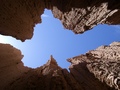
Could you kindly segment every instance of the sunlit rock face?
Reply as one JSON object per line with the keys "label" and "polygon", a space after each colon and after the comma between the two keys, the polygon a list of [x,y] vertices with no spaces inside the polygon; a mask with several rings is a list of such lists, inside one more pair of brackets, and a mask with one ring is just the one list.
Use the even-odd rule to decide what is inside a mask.
{"label": "sunlit rock face", "polygon": [[[74,68],[77,64],[79,66],[75,68],[80,72],[81,71],[85,71],[83,73],[81,72],[78,77],[79,77],[83,74],[84,77],[89,74],[85,74],[85,73],[88,69],[88,71],[89,71],[94,74],[94,76],[100,80],[102,82],[100,83],[105,83],[109,86],[114,90],[116,90],[114,89],[120,90],[120,42],[114,42],[108,46],[101,46],[99,47],[95,50],[90,51],[84,55],[77,56],[69,59],[67,60],[72,63],[70,67],[70,70]],[[83,70],[85,69],[83,68],[80,70],[79,68],[83,66],[80,65],[84,65],[87,69],[87,70]],[[77,79],[78,80],[80,78],[77,78]],[[74,71],[73,74],[74,76]],[[105,89],[100,89],[103,90]],[[86,78],[88,78],[87,76]],[[94,78],[93,80],[95,80]]]}
{"label": "sunlit rock face", "polygon": [[87,30],[89,30],[98,24],[104,24],[102,23],[111,24],[120,24],[120,19],[119,21],[120,15],[120,1],[118,0],[12,0],[8,1],[4,0],[0,0],[0,34],[12,36],[23,41],[27,39],[31,39],[33,35],[33,29],[36,24],[41,22],[41,18],[40,16],[42,15],[45,8],[50,9],[55,17],[61,20],[62,23],[66,29],[70,29],[71,30],[75,33],[77,34],[85,32]]}
{"label": "sunlit rock face", "polygon": [[120,24],[120,20],[119,17],[120,19],[119,13],[120,15],[120,1],[116,0],[69,0],[61,1],[59,0],[60,5],[56,4],[58,3],[53,4],[52,12],[53,12],[54,17],[55,17],[61,20],[61,21],[65,28],[66,28],[73,31],[75,34],[79,34],[91,29],[95,26],[99,24]]}
{"label": "sunlit rock face", "polygon": [[113,43],[109,45],[111,46],[102,46],[97,49],[98,50],[88,52],[92,55],[90,56],[92,56],[96,58],[98,58],[94,60],[89,64],[88,65],[89,70],[93,73],[94,73],[94,74],[100,81],[104,82],[111,87],[115,87],[115,88],[120,90],[120,42],[113,42]]}

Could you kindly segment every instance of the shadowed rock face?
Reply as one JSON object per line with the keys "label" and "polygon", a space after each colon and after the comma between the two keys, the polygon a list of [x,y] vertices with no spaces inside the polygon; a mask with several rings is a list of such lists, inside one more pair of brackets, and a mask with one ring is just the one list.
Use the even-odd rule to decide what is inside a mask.
{"label": "shadowed rock face", "polygon": [[[50,60],[48,60],[48,62],[42,66],[35,69],[28,68],[21,65],[21,66],[19,64],[16,64],[17,61],[17,55],[20,56],[21,54],[20,53],[19,50],[16,49],[14,49],[14,51],[19,52],[19,53],[17,53],[17,55],[14,53],[13,54],[16,55],[16,58],[15,59],[16,61],[14,61],[12,62],[13,64],[10,64],[10,65],[6,66],[6,68],[4,69],[3,68],[0,68],[1,70],[0,74],[2,76],[2,78],[0,78],[0,81],[4,79],[4,82],[6,82],[6,83],[2,83],[2,82],[0,83],[0,88],[3,88],[1,90],[82,90],[81,86],[79,85],[79,83],[74,79],[74,77],[68,72],[67,69],[63,69],[57,65],[57,63],[55,60],[51,55]],[[12,46],[9,45],[3,45],[4,47],[7,47],[10,48],[12,50],[11,47],[13,48]],[[9,57],[10,58],[4,59],[4,61],[7,61],[12,59],[12,57]],[[8,49],[4,48],[4,53],[7,53],[8,52]],[[9,54],[5,54],[6,56],[9,56]],[[17,65],[19,65],[19,68],[15,68],[15,67],[18,67]],[[5,76],[9,76],[9,78],[6,78]],[[2,63],[3,65],[7,63]],[[4,56],[1,56],[1,57],[4,57]],[[4,71],[4,73],[1,72]],[[6,75],[4,76],[5,73]],[[21,61],[19,61],[21,63]],[[21,70],[21,72],[19,72]],[[12,74],[10,72],[12,72]],[[9,70],[10,67],[10,70]]]}
{"label": "shadowed rock face", "polygon": [[21,39],[19,40],[24,41],[27,39],[31,39],[33,35],[33,30],[34,26],[38,23],[41,23],[41,18],[40,16],[42,15],[45,8],[50,9],[55,17],[61,20],[62,23],[65,28],[68,29],[72,30],[73,32],[77,34],[85,32],[87,30],[89,30],[98,24],[105,24],[103,23],[110,24],[120,24],[120,19],[119,21],[120,15],[120,1],[118,0],[12,0],[8,1],[4,0],[0,0],[0,34],[12,36],[16,38],[17,39]]}
{"label": "shadowed rock face", "polygon": [[1,80],[0,85],[0,89],[3,90],[4,87],[12,81],[13,81],[20,77],[21,75],[29,70],[29,68],[23,66],[23,64],[21,60],[23,58],[23,54],[22,56],[20,50],[15,49],[15,48],[8,44],[0,44],[0,82]]}
{"label": "shadowed rock face", "polygon": [[0,0],[0,34],[12,36],[16,38],[16,39],[20,39],[21,41],[25,41],[24,40],[32,38],[33,34],[33,29],[35,25],[36,24],[41,22],[41,20],[40,16],[44,11],[44,3],[40,0],[12,0],[8,1],[4,0]]}
{"label": "shadowed rock face", "polygon": [[[120,90],[120,75],[119,71],[120,67],[120,42],[115,42],[107,46],[102,46],[95,50],[90,51],[84,55],[77,56],[67,60],[71,63],[70,70],[68,73],[67,69],[63,69],[57,65],[57,63],[53,57],[51,56],[49,61],[44,65],[35,69],[28,68],[23,66],[21,60],[23,56],[19,50],[15,48],[8,44],[0,44],[0,89],[3,90],[116,90],[114,89]],[[40,17],[43,13],[45,8],[49,9],[53,12],[54,17],[60,19],[65,28],[72,30],[76,34],[82,33],[92,28],[98,24],[120,24],[120,0],[7,0],[9,1],[4,0],[0,0],[0,34],[12,36],[19,40],[24,41],[27,39],[31,39],[33,35],[33,28],[37,23],[41,23],[41,19]]]}
{"label": "shadowed rock face", "polygon": [[[120,88],[120,78],[119,73],[120,65],[120,42],[114,42],[108,46],[101,46],[95,50],[90,51],[88,52],[84,55],[77,56],[69,59],[67,60],[72,63],[71,64],[69,68],[70,71],[66,70],[68,69],[63,69],[59,66],[58,65],[55,59],[51,56],[47,63],[42,66],[35,69],[24,67],[21,61],[23,55],[21,55],[20,51],[16,49],[8,44],[0,44],[0,64],[1,64],[0,68],[0,72],[1,78],[0,76],[0,81],[4,81],[2,82],[0,82],[0,86],[1,90],[57,90],[55,89],[62,90],[115,90],[115,89],[119,90]],[[102,54],[102,58],[101,56]]]}

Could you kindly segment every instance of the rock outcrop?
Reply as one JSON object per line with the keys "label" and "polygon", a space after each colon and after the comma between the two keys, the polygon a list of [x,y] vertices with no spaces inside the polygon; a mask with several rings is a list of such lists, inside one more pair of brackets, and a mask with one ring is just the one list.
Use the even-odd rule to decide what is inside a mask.
{"label": "rock outcrop", "polygon": [[94,74],[100,81],[104,82],[111,87],[115,87],[115,88],[120,90],[120,42],[113,42],[113,43],[109,45],[111,46],[105,46],[99,47],[97,50],[88,52],[91,53],[92,56],[96,58],[98,59],[96,59],[89,64],[88,65],[89,70],[93,73],[94,73]]}
{"label": "rock outcrop", "polygon": [[20,39],[22,41],[26,40],[24,39],[28,39],[32,38],[33,34],[33,31],[35,24],[42,22],[41,21],[40,15],[43,14],[44,10],[44,4],[42,0],[12,0],[8,1],[4,0],[0,0],[0,34],[5,35],[7,35],[15,37],[16,39]]}
{"label": "rock outcrop", "polygon": [[83,55],[78,56],[71,58],[67,60],[72,63],[71,64],[69,68],[69,72],[67,69],[62,69],[57,63],[51,54],[50,58],[47,63],[42,66],[35,69],[24,67],[22,62],[21,61],[22,57],[21,52],[8,44],[0,44],[0,76],[1,74],[0,81],[1,81],[0,86],[1,90],[57,90],[55,89],[62,90],[116,90],[114,89],[119,90],[120,88],[120,78],[119,73],[120,65],[120,42],[114,42],[108,46],[101,46],[95,50],[90,51]]}
{"label": "rock outcrop", "polygon": [[24,40],[32,38],[33,34],[33,29],[36,24],[41,22],[41,17],[40,17],[43,13],[45,8],[50,9],[55,17],[61,20],[62,23],[66,29],[70,29],[71,30],[75,33],[77,34],[82,33],[90,29],[99,24],[120,24],[120,19],[119,21],[120,15],[120,1],[118,0],[96,0],[98,1],[92,0],[12,0],[8,1],[4,0],[0,0],[0,34],[5,35],[7,35],[15,37],[16,39],[20,39],[22,41],[26,41]]}
{"label": "rock outcrop", "polygon": [[[113,90],[118,89],[116,90],[120,90],[120,70],[119,72],[120,66],[120,42],[113,42],[113,43],[109,45],[111,46],[101,46],[95,50],[90,51],[84,55],[77,56],[69,59],[67,60],[73,64],[70,67],[70,69],[74,69],[73,66],[74,66],[78,65],[78,67],[74,68],[76,69],[80,72],[81,70],[78,68],[83,67],[80,65],[83,65],[86,67],[82,68],[81,68],[83,72],[80,73],[83,74],[84,77],[88,74],[86,72],[85,74],[83,73],[87,71],[88,70],[83,70],[86,68],[92,73],[93,73],[95,77],[99,79],[102,83],[105,83],[110,86]],[[73,75],[75,74],[73,71]],[[77,80],[79,79],[78,77]],[[105,89],[100,89],[103,90]],[[81,64],[79,65],[77,64]],[[88,78],[87,76],[86,78]],[[92,79],[94,80],[96,79]],[[96,81],[92,81],[94,82]],[[109,88],[108,90],[110,90]],[[80,78],[80,75],[79,76]]]}
{"label": "rock outcrop", "polygon": [[31,69],[27,72],[22,74],[20,77],[6,85],[6,87],[4,87],[4,90],[58,90],[56,89],[61,90],[83,90],[79,84],[74,78],[67,70],[68,69],[63,69],[57,65],[57,63],[53,57],[51,56],[47,63],[42,66],[35,69]]}
{"label": "rock outcrop", "polygon": [[23,54],[22,56],[20,50],[15,49],[14,47],[8,44],[0,44],[0,89],[3,90],[4,90],[3,87],[4,87],[12,81],[13,81],[20,77],[21,75],[29,70],[29,68],[23,66],[23,64],[21,60],[23,58]]}
{"label": "rock outcrop", "polygon": [[55,17],[61,20],[61,21],[65,28],[66,28],[73,31],[75,34],[79,34],[91,29],[95,26],[99,24],[120,24],[120,20],[119,17],[120,19],[119,13],[120,15],[120,1],[116,0],[112,1],[114,0],[95,0],[97,1],[93,0],[73,0],[67,1],[68,0],[64,1],[58,2],[62,5],[58,6],[57,4],[53,5],[52,11],[54,16]]}

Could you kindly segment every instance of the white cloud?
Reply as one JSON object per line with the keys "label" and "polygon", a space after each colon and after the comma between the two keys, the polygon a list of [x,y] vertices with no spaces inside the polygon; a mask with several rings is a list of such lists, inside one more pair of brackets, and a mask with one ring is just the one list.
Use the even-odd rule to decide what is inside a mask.
{"label": "white cloud", "polygon": [[120,29],[120,25],[114,25],[112,26],[118,29]]}
{"label": "white cloud", "polygon": [[49,15],[43,14],[42,13],[41,17],[49,17]]}

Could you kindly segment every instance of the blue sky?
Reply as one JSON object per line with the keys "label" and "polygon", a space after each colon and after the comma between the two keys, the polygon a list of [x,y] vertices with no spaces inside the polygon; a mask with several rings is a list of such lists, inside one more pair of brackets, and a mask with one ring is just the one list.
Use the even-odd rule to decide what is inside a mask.
{"label": "blue sky", "polygon": [[24,63],[24,65],[30,67],[35,68],[40,66],[44,64],[49,60],[51,54],[56,59],[59,65],[60,66],[64,68],[68,68],[70,64],[70,63],[65,60],[67,59],[87,52],[90,50],[96,49],[98,47],[102,45],[107,45],[113,42],[114,41],[120,41],[120,27],[119,25],[115,26],[103,25],[99,25],[95,27],[94,28],[94,29],[84,32],[86,33],[75,35],[72,31],[68,30],[66,30],[58,19],[54,18],[50,10],[45,10],[44,14],[42,16],[42,23],[36,25],[33,38],[31,40],[27,40],[24,42],[22,42],[11,37],[7,36],[1,36],[0,34],[0,42],[3,43],[9,43],[15,47],[21,50],[24,57],[22,60]]}

